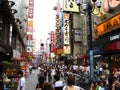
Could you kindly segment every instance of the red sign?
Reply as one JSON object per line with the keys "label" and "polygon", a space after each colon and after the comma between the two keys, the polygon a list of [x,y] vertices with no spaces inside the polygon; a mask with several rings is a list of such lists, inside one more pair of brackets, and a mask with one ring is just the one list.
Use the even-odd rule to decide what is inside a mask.
{"label": "red sign", "polygon": [[115,44],[117,44],[117,50],[120,50],[120,41],[119,41]]}
{"label": "red sign", "polygon": [[25,52],[25,56],[33,56],[33,52]]}
{"label": "red sign", "polygon": [[33,18],[34,6],[34,0],[29,0],[29,4],[28,13],[28,18]]}
{"label": "red sign", "polygon": [[54,53],[54,44],[52,42],[50,45],[50,53]]}
{"label": "red sign", "polygon": [[34,12],[33,8],[29,7],[28,12],[28,18],[33,18],[33,12]]}
{"label": "red sign", "polygon": [[56,55],[63,54],[63,48],[57,48],[56,47],[55,52]]}
{"label": "red sign", "polygon": [[106,52],[113,51],[120,50],[120,41],[118,41],[110,44],[106,44],[104,47],[104,51]]}
{"label": "red sign", "polygon": [[50,34],[50,42],[53,43],[54,41],[54,31],[51,31]]}
{"label": "red sign", "polygon": [[27,40],[33,40],[33,35],[27,35]]}
{"label": "red sign", "polygon": [[29,7],[34,7],[34,0],[29,0]]}

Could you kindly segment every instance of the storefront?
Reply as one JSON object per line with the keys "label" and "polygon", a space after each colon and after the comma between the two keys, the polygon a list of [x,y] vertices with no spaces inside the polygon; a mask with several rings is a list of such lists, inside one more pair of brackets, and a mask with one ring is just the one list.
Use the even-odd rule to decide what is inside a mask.
{"label": "storefront", "polygon": [[93,43],[93,46],[94,56],[98,55],[101,56],[103,61],[109,64],[110,68],[111,66],[110,70],[112,73],[112,68],[115,67],[119,67],[120,65],[120,53],[119,55],[120,51],[120,19],[119,21],[120,17],[120,13],[119,13],[114,16],[105,21],[97,26],[96,25],[96,30],[99,37],[100,38],[96,39]]}
{"label": "storefront", "polygon": [[[18,64],[14,63],[13,55],[14,53],[13,49],[17,49],[17,45],[18,45],[17,41],[20,41],[20,45],[19,43],[20,47],[24,50],[25,49],[25,45],[23,41],[23,39],[20,33],[16,22],[15,19],[14,14],[16,13],[13,13],[10,4],[8,0],[0,0],[1,1],[0,4],[0,68],[1,66],[0,75],[0,90],[3,90],[4,87],[3,86],[7,83],[4,83],[3,76],[1,75],[5,74],[6,74],[6,75],[10,81],[9,85],[12,85],[9,87],[13,88],[12,87],[14,88],[12,80],[13,81],[17,76],[17,70],[21,69],[20,68],[20,66]],[[15,88],[14,90],[16,90]]]}

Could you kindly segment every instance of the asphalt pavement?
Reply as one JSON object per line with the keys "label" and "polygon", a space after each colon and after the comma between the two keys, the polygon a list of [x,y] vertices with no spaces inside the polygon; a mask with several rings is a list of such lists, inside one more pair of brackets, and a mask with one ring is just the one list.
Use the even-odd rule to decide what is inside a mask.
{"label": "asphalt pavement", "polygon": [[31,74],[28,73],[27,77],[26,78],[26,89],[24,90],[37,90],[35,89],[38,81],[37,74],[38,74],[38,70],[33,70]]}

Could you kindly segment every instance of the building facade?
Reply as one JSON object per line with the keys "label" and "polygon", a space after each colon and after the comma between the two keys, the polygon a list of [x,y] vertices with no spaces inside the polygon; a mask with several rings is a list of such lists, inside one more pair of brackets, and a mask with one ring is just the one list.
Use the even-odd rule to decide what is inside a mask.
{"label": "building facade", "polygon": [[98,56],[100,57],[96,57],[95,60],[98,60],[97,58],[99,58],[100,63],[101,62],[107,63],[109,65],[109,69],[111,73],[113,72],[113,68],[119,68],[120,64],[119,65],[120,59],[120,32],[119,34],[120,28],[120,19],[119,21],[120,15],[120,8],[117,7],[120,7],[119,3],[120,2],[116,1],[116,7],[115,5],[113,10],[110,6],[107,7],[108,4],[106,3],[110,2],[106,0],[106,1],[103,2],[103,7],[102,5],[103,10],[101,14],[99,19],[96,19],[96,22],[99,22],[100,20],[100,23],[95,25],[94,33],[95,37],[94,39],[93,46],[94,56]]}
{"label": "building facade", "polygon": [[[17,69],[18,69],[20,64],[19,60],[20,60],[22,55],[23,55],[25,51],[26,33],[27,17],[27,0],[0,0],[0,65],[2,68],[0,74],[0,81],[1,85],[0,87],[2,87],[1,90],[3,90],[2,75],[4,72],[8,77],[15,76],[17,73]],[[16,67],[16,71],[14,72],[9,73],[7,72],[7,68],[10,68],[11,71],[13,68],[14,67],[14,70]],[[13,66],[8,67],[6,66],[9,66],[8,63]],[[7,63],[5,63],[6,61]]]}

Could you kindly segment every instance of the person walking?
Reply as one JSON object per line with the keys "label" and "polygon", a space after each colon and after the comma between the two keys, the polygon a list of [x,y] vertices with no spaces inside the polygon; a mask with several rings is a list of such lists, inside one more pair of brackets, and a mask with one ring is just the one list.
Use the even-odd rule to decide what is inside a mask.
{"label": "person walking", "polygon": [[55,81],[53,85],[55,89],[56,90],[62,90],[64,86],[64,82],[61,80],[60,79],[60,74],[56,74],[54,77]]}
{"label": "person walking", "polygon": [[43,90],[43,85],[45,81],[45,77],[42,75],[41,74],[38,78],[38,82],[36,86],[36,90]]}
{"label": "person walking", "polygon": [[110,74],[108,78],[108,84],[105,88],[105,90],[120,90],[120,83],[117,79],[113,74]]}
{"label": "person walking", "polygon": [[20,70],[18,73],[18,79],[19,77],[18,84],[17,90],[25,90],[25,78],[23,73],[24,72]]}
{"label": "person walking", "polygon": [[67,79],[67,86],[66,84],[63,88],[63,90],[86,90],[82,88],[73,84],[75,84],[75,77],[71,75],[69,75]]}
{"label": "person walking", "polygon": [[51,82],[45,82],[43,86],[43,90],[55,90]]}
{"label": "person walking", "polygon": [[56,67],[52,66],[51,71],[51,79],[52,79],[51,81],[53,84],[54,80],[54,76],[56,73],[55,68]]}

